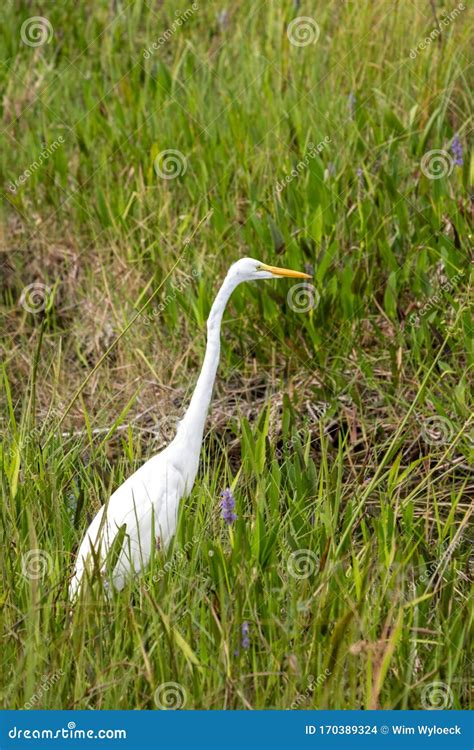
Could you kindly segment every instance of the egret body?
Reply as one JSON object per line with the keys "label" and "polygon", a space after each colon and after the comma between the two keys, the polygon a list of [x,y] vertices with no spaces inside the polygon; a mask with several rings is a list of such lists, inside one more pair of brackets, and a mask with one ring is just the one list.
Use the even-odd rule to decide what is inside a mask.
{"label": "egret body", "polygon": [[[86,532],[78,551],[73,578],[70,584],[70,597],[75,598],[87,572],[98,568],[104,574],[111,549],[117,557],[111,572],[111,583],[119,590],[123,588],[128,577],[143,570],[149,561],[153,545],[159,544],[161,548],[166,548],[175,532],[180,499],[190,493],[197,474],[205,424],[220,356],[220,334],[222,317],[230,295],[241,282],[285,277],[310,278],[307,274],[270,266],[251,258],[243,258],[231,266],[212,306],[207,323],[207,343],[203,365],[187,411],[179,424],[175,438],[165,449],[147,461],[114,492],[107,503],[98,511]],[[115,549],[114,540],[119,543],[119,550]]]}

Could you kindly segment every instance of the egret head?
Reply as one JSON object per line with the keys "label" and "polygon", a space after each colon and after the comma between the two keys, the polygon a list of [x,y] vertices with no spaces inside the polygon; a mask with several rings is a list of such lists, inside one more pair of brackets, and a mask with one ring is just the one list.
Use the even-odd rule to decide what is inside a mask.
{"label": "egret head", "polygon": [[308,279],[312,277],[305,273],[288,269],[271,266],[252,258],[245,257],[233,264],[229,270],[228,275],[235,279],[236,282],[266,279],[289,277],[293,278]]}

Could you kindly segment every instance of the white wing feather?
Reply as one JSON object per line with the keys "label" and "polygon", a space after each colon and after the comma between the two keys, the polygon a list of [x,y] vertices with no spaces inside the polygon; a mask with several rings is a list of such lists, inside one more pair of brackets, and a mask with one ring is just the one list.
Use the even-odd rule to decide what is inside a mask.
{"label": "white wing feather", "polygon": [[149,562],[152,546],[159,544],[161,548],[166,548],[176,529],[179,502],[185,491],[185,479],[181,471],[169,459],[167,449],[145,463],[114,492],[107,504],[100,509],[89,526],[78,552],[74,575],[70,584],[70,597],[75,598],[87,568],[92,571],[94,567],[94,558],[100,560],[101,572],[105,570],[107,556],[121,528],[125,526],[125,537],[114,568],[111,581],[117,589],[122,589],[127,578],[143,569]]}

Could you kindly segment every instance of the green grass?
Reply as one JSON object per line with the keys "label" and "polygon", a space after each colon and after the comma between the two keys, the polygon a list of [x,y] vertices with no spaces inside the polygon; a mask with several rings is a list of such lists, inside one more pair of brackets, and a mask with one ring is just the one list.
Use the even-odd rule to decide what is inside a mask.
{"label": "green grass", "polygon": [[[470,307],[470,135],[469,10],[462,11],[425,50],[418,47],[436,25],[431,3],[351,2],[329,3],[245,2],[230,4],[226,23],[216,20],[222,5],[203,2],[147,60],[142,54],[189,6],[183,3],[86,3],[80,0],[33,11],[48,18],[53,31],[49,43],[34,48],[22,42],[20,28],[33,12],[30,4],[8,2],[1,37],[2,141],[0,171],[4,205],[2,217],[2,490],[0,537],[2,647],[0,696],[6,708],[155,708],[169,681],[187,709],[469,707],[470,663],[467,651],[471,618],[472,402],[473,329]],[[287,298],[290,282],[246,284],[234,293],[224,323],[221,366],[196,486],[181,508],[178,533],[166,555],[158,552],[147,574],[107,602],[95,586],[72,612],[66,596],[76,548],[92,516],[117,485],[167,441],[190,396],[203,355],[205,322],[215,292],[229,264],[244,255],[302,270],[309,264],[314,270],[313,305],[299,313]],[[315,17],[321,31],[316,44],[292,46],[286,26],[296,15]],[[185,171],[173,180],[158,177],[154,158],[165,149],[179,150]],[[220,517],[219,494],[228,485],[235,491],[238,519],[230,530]],[[442,149],[446,175],[431,180],[421,168],[431,150]],[[452,142],[456,135],[463,145],[463,166],[453,163]],[[329,138],[319,155],[308,157],[310,146]],[[249,648],[242,648],[242,623],[249,623]],[[280,193],[276,187],[294,168],[297,174]],[[25,299],[25,288],[33,283],[38,296]],[[44,148],[50,155],[33,168]]]}

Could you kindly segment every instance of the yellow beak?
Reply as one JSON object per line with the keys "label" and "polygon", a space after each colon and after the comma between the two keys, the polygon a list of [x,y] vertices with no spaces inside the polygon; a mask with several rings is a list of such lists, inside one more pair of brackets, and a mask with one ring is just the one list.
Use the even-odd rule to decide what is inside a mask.
{"label": "yellow beak", "polygon": [[271,266],[265,264],[261,264],[259,269],[265,271],[270,272],[275,275],[285,277],[300,278],[304,278],[309,279],[313,277],[305,273],[296,271],[289,269],[282,268]]}

